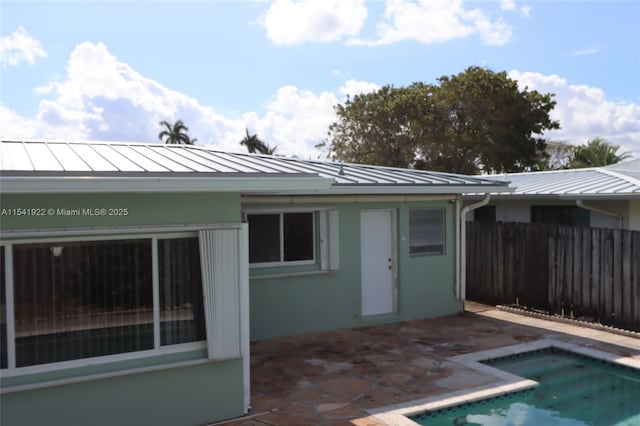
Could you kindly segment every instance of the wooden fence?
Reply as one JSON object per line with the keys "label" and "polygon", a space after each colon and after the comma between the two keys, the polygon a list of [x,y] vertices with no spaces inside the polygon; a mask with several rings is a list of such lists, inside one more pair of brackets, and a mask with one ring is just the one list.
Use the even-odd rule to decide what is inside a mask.
{"label": "wooden fence", "polygon": [[604,324],[640,331],[640,231],[588,228],[526,223],[487,223],[468,222],[467,227],[467,299],[492,304],[518,304],[559,314],[576,317],[587,317]]}

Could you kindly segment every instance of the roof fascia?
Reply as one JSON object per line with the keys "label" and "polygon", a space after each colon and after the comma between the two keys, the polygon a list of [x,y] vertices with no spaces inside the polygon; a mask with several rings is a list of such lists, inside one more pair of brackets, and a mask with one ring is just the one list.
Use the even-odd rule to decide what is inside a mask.
{"label": "roof fascia", "polygon": [[0,179],[0,188],[2,193],[93,193],[148,192],[229,192],[256,193],[288,193],[304,191],[313,193],[317,191],[328,190],[333,180],[319,177],[302,177],[298,176],[280,177],[271,177],[267,176],[206,178],[202,177],[155,177],[151,178],[121,177],[12,177],[5,176]]}
{"label": "roof fascia", "polygon": [[[461,194],[468,193],[471,187],[477,191],[483,193],[492,192],[498,190],[509,191],[513,188],[508,188],[503,185],[405,185],[333,185],[330,189],[318,191],[315,195],[385,195],[440,194]],[[304,191],[296,195],[305,195]]]}
{"label": "roof fascia", "polygon": [[[578,200],[617,200],[640,199],[640,193],[622,194],[551,194],[547,193],[543,194],[518,194],[492,193],[492,200],[536,200],[549,199],[573,201]],[[483,197],[483,194],[479,193],[475,193],[471,194],[465,194],[462,196],[466,199],[479,199]]]}

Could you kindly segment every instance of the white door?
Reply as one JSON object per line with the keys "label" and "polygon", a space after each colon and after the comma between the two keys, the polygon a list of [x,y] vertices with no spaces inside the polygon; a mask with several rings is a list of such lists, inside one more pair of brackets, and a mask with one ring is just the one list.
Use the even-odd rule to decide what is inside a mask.
{"label": "white door", "polygon": [[395,229],[395,215],[393,210],[362,210],[361,215],[361,238],[362,312],[363,316],[383,314],[395,312],[395,257],[394,253]]}

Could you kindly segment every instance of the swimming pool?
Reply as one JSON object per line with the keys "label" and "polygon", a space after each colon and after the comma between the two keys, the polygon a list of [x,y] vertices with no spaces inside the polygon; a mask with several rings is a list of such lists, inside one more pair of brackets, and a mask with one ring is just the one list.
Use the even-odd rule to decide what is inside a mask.
{"label": "swimming pool", "polygon": [[486,365],[538,382],[538,386],[530,389],[410,417],[420,425],[438,426],[445,425],[551,425],[566,426],[599,425],[607,426],[622,425],[640,426],[640,370],[592,358],[553,347],[481,361]]}

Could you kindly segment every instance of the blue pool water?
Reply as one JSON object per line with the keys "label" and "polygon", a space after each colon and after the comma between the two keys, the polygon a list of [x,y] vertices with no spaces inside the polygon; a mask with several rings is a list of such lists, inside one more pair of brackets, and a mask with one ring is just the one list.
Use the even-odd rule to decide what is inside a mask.
{"label": "blue pool water", "polygon": [[490,360],[486,364],[541,383],[537,388],[415,416],[411,419],[421,425],[435,426],[454,425],[519,426],[544,426],[548,425],[565,426],[640,426],[640,371],[556,349],[547,349],[518,355]]}

